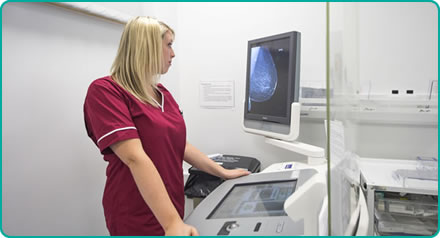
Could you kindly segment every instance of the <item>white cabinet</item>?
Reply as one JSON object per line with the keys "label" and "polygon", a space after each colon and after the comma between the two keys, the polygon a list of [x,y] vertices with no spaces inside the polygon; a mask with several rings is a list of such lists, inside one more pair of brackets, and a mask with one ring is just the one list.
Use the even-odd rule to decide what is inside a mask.
{"label": "white cabinet", "polygon": [[368,235],[432,235],[436,233],[438,221],[438,188],[437,181],[431,180],[415,180],[410,183],[396,175],[396,171],[415,171],[417,166],[417,162],[410,160],[376,159],[368,158],[361,159],[361,186],[367,200],[367,204],[370,219],[368,231]]}

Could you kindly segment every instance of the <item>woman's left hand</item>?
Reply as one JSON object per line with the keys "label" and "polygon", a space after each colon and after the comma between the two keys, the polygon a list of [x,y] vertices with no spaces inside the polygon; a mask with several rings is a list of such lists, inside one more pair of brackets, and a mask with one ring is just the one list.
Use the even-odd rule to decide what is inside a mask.
{"label": "woman's left hand", "polygon": [[228,179],[232,179],[237,178],[243,176],[249,175],[250,173],[249,171],[242,169],[224,169],[222,174],[222,178],[227,180]]}

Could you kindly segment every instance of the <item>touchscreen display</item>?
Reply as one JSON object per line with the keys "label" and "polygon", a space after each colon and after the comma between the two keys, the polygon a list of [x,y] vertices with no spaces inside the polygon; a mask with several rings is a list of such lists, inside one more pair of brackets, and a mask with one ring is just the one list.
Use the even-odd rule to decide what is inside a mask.
{"label": "touchscreen display", "polygon": [[254,217],[279,216],[286,216],[283,206],[285,201],[295,190],[296,184],[296,180],[291,180],[287,181],[267,182],[262,183],[242,184],[238,184],[234,186],[216,208],[208,217],[208,219],[229,218]]}

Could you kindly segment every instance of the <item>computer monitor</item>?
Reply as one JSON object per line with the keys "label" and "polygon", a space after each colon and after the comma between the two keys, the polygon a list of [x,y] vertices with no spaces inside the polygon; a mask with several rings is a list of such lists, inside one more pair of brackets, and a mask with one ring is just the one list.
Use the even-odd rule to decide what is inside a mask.
{"label": "computer monitor", "polygon": [[246,88],[243,125],[245,131],[252,133],[259,134],[281,139],[294,140],[297,136],[292,136],[292,129],[298,130],[298,128],[292,128],[292,120],[299,120],[299,110],[297,118],[292,118],[292,103],[298,102],[299,95],[300,55],[300,33],[295,31],[248,41]]}

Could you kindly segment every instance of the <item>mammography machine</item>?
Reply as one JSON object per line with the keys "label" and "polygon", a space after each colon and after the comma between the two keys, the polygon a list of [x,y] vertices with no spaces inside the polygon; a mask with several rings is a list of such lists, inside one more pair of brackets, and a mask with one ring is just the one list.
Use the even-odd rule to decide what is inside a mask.
{"label": "mammography machine", "polygon": [[[318,235],[318,217],[326,194],[325,179],[325,172],[309,167],[295,168],[291,165],[284,168],[254,174],[225,182],[218,187],[206,198],[196,208],[187,218],[185,222],[195,226],[201,235],[254,235],[258,236],[279,235]],[[314,158],[322,158],[324,154],[323,149],[302,143],[294,142],[299,133],[299,106],[298,102],[299,86],[300,32],[295,32],[286,33],[249,41],[248,46],[248,52],[245,107],[244,113],[243,128],[246,132],[266,136],[266,142],[291,148],[295,151]]]}
{"label": "mammography machine", "polygon": [[[185,222],[196,227],[201,235],[241,235],[264,236],[293,235],[328,235],[327,172],[327,166],[323,148],[295,141],[299,135],[300,105],[298,101],[299,86],[300,32],[289,32],[281,34],[254,40],[248,41],[248,52],[246,90],[244,105],[243,130],[249,133],[265,136],[265,142],[272,145],[307,156],[309,164],[297,163],[279,163],[271,165],[260,173],[256,173],[235,179],[226,181],[218,187],[201,202],[187,218]],[[354,213],[348,214],[349,220],[343,235],[353,235],[361,229],[361,235],[366,235],[366,229],[362,229],[368,222],[368,215],[360,206],[361,202],[357,202],[357,207]],[[361,223],[359,214],[363,215],[365,221]],[[359,201],[366,202],[359,197]]]}

